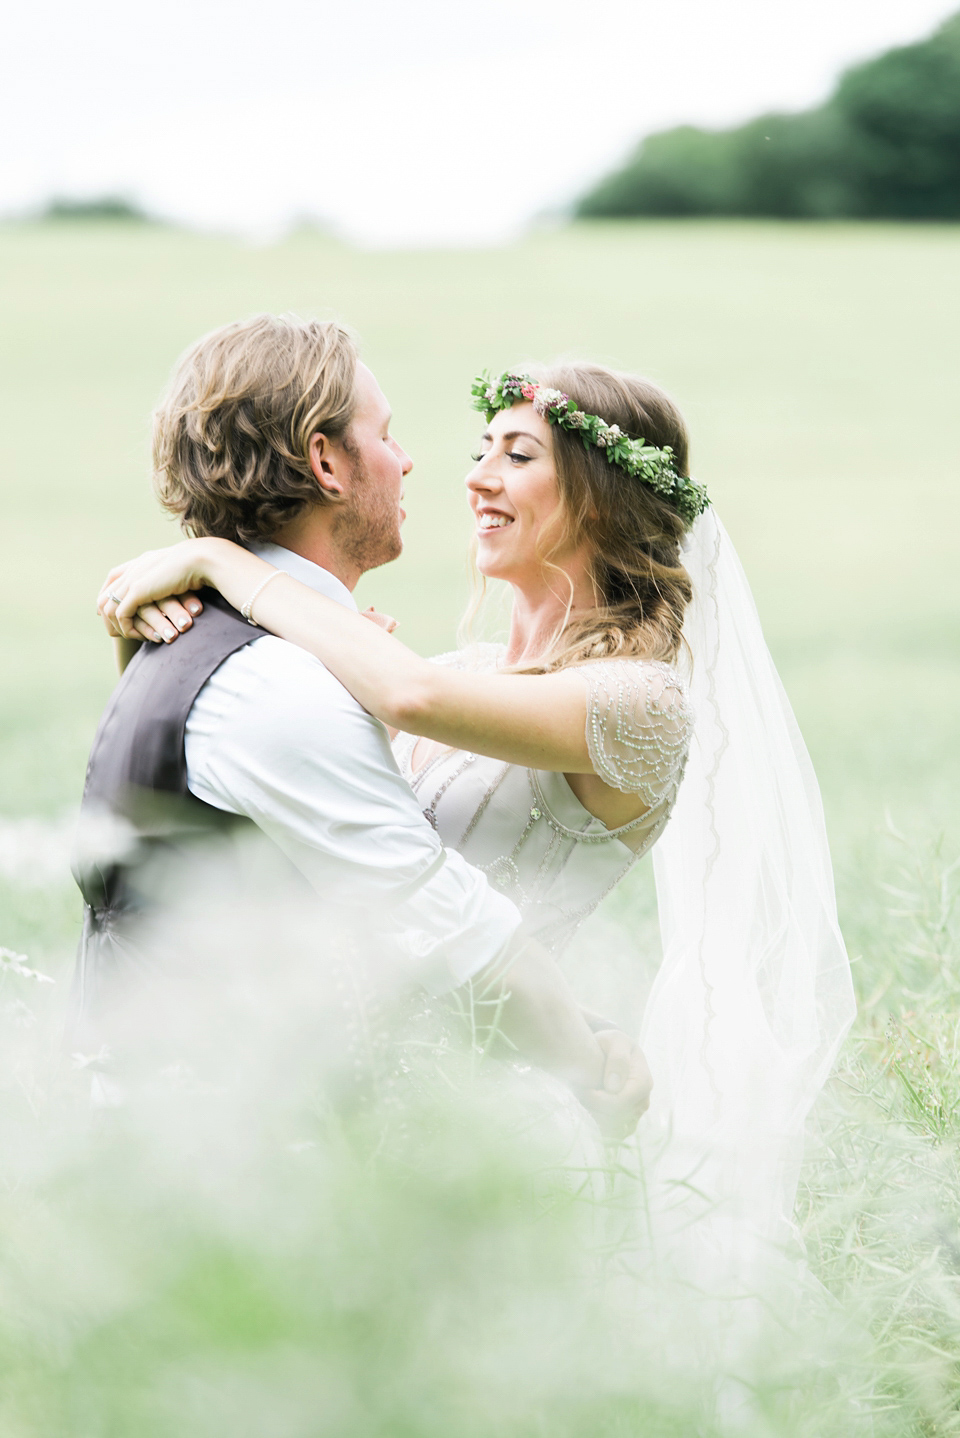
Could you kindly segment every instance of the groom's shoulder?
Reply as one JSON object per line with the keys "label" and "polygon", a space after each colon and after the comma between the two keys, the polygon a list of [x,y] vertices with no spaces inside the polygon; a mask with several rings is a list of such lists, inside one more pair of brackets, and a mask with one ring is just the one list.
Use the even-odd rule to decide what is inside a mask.
{"label": "groom's shoulder", "polygon": [[305,766],[328,765],[333,754],[349,753],[355,763],[365,755],[385,763],[386,734],[381,725],[343,687],[323,665],[307,652],[275,636],[262,636],[229,657],[208,679],[193,703],[186,721],[184,739],[189,788],[197,797],[237,812],[247,812],[240,798],[250,774],[300,774]]}
{"label": "groom's shoulder", "polygon": [[363,713],[362,707],[319,660],[300,647],[273,635],[265,635],[257,638],[227,658],[210,677],[198,696],[198,702],[213,694],[235,700],[238,706],[271,707],[300,700],[314,706],[319,703],[357,709]]}

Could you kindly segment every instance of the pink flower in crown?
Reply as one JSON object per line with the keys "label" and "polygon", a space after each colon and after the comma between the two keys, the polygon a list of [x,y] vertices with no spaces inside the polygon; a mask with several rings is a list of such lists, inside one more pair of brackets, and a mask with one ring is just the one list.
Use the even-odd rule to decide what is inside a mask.
{"label": "pink flower in crown", "polygon": [[532,401],[536,395],[537,387],[530,383],[521,384],[521,394],[525,400]]}

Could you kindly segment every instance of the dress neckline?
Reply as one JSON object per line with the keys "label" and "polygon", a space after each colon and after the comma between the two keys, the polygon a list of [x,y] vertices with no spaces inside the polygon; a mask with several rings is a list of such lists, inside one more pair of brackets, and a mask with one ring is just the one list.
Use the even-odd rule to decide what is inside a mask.
{"label": "dress neckline", "polygon": [[[584,806],[573,791],[565,775],[559,771],[540,771],[526,768],[535,805],[541,809],[546,820],[555,831],[578,842],[605,842],[609,840],[621,841],[621,836],[656,819],[655,811],[649,809],[639,817],[624,824],[611,828]],[[420,737],[407,735],[407,754],[402,764],[405,776],[416,794],[429,775],[443,764],[467,752],[449,746],[415,771],[412,760]],[[490,763],[501,763],[486,756],[469,756],[480,760],[487,758]],[[545,783],[550,789],[549,799],[545,791]]]}
{"label": "dress neckline", "polygon": [[421,736],[410,736],[412,740],[407,764],[408,778],[411,783],[419,783],[434,768],[440,764],[443,760],[463,751],[450,746],[444,746],[439,753],[428,759],[420,766],[415,768],[413,762],[417,747],[421,741]]}

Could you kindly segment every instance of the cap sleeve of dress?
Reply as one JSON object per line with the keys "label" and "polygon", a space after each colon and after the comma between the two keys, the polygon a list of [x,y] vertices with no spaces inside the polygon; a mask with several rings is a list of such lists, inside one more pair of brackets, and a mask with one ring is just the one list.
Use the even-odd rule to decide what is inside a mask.
{"label": "cap sleeve of dress", "polygon": [[637,660],[604,660],[577,667],[587,683],[586,742],[596,776],[615,789],[642,796],[651,810],[665,802],[671,805],[683,773],[692,727],[692,716],[677,672],[664,662]]}

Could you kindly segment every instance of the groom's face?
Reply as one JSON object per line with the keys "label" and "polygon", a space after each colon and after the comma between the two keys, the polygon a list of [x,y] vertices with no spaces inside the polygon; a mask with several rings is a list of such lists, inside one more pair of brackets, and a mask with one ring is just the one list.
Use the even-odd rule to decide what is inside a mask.
{"label": "groom's face", "polygon": [[402,550],[401,525],[406,515],[401,506],[405,478],[412,468],[412,461],[390,434],[391,409],[371,371],[361,363],[357,368],[356,409],[344,444],[352,460],[350,481],[334,527],[334,535],[342,553],[363,571],[383,565],[398,557]]}

